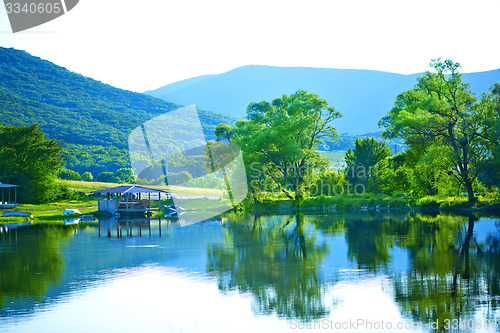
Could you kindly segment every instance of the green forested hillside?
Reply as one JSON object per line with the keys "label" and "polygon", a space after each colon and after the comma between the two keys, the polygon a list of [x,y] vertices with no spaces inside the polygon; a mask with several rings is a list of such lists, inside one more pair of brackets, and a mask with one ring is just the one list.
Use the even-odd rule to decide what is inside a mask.
{"label": "green forested hillside", "polygon": [[[80,172],[89,171],[95,174],[104,171],[114,171],[129,164],[127,149],[127,137],[132,130],[146,121],[158,115],[175,109],[179,106],[146,95],[119,89],[67,70],[50,62],[32,56],[26,52],[8,48],[0,48],[0,123],[7,125],[17,125],[39,123],[41,129],[65,148],[64,155],[67,167]],[[213,130],[218,123],[225,122],[231,123],[234,119],[206,111],[198,111],[208,140],[213,138]]]}

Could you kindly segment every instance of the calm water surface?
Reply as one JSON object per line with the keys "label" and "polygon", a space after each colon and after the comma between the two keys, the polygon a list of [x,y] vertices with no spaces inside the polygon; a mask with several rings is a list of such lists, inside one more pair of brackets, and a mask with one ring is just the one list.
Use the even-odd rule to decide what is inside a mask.
{"label": "calm water surface", "polygon": [[0,332],[284,332],[288,331],[425,332],[437,331],[456,332],[500,332],[500,219],[447,215],[446,216],[367,214],[253,216],[226,218],[185,226],[178,222],[104,220],[94,223],[67,225],[38,224],[13,228],[0,228]]}

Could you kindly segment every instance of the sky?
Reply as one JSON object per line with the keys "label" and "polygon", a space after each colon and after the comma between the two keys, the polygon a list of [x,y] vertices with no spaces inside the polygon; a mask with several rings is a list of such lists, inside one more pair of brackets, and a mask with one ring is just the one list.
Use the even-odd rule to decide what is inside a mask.
{"label": "sky", "polygon": [[23,32],[12,34],[5,8],[0,6],[0,46],[21,49],[73,71],[120,88],[141,92],[195,76],[222,73],[244,65],[369,69],[409,74],[427,71],[430,60],[436,58],[450,59],[462,63],[462,73],[500,69],[498,34],[498,14],[500,10],[500,0],[453,1],[443,0],[401,0],[363,1],[312,0],[308,1],[254,0],[250,1],[202,0],[80,0],[77,6],[66,14],[50,22]]}

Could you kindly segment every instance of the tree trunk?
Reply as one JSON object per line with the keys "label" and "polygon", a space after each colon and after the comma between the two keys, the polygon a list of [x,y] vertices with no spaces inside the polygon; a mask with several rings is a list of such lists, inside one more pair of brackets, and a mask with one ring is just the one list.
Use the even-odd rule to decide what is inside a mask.
{"label": "tree trunk", "polygon": [[298,205],[299,205],[302,198],[301,195],[300,186],[297,186],[295,189],[295,200],[297,204]]}
{"label": "tree trunk", "polygon": [[472,186],[472,182],[468,178],[464,178],[464,181],[467,192],[468,198],[468,203],[472,208],[472,206],[475,202],[475,198]]}

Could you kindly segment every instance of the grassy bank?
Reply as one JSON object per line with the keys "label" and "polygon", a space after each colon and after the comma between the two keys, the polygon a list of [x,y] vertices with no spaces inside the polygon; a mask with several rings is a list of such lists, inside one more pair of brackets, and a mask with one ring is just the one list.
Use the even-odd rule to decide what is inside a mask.
{"label": "grassy bank", "polygon": [[[33,217],[0,217],[0,223],[11,222],[21,222],[29,220],[58,220],[63,221],[68,216],[63,216],[61,215],[65,209],[78,209],[83,215],[88,214],[92,214],[98,216],[102,214],[97,211],[98,204],[97,197],[86,195],[95,190],[117,186],[118,184],[94,182],[74,181],[60,181],[67,184],[69,188],[70,188],[76,192],[74,199],[70,199],[38,204],[19,204],[15,211],[32,213]],[[78,192],[83,193],[85,194],[78,194]],[[77,215],[71,216],[76,218]]]}
{"label": "grassy bank", "polygon": [[299,208],[305,211],[368,211],[370,210],[381,211],[395,210],[402,211],[442,212],[475,211],[500,211],[500,198],[497,193],[487,196],[479,196],[473,207],[469,206],[466,196],[457,197],[445,196],[423,196],[421,197],[413,196],[403,193],[391,196],[380,194],[368,194],[358,195],[320,196],[306,198],[298,205],[294,202],[280,195],[260,195],[253,200],[248,198],[242,203],[241,207],[246,210],[253,210],[257,209],[262,212],[268,212],[275,211],[280,212],[292,210]]}
{"label": "grassy bank", "polygon": [[[425,196],[421,197],[411,196],[403,192],[392,196],[380,194],[325,196],[310,197],[303,200],[300,204],[300,210],[313,212],[322,211],[329,212],[360,211],[411,211],[434,212],[485,211],[500,212],[500,195],[496,193],[478,197],[475,205],[471,209],[468,205],[466,196],[455,197]],[[19,204],[16,211],[33,213],[33,218],[19,217],[0,217],[0,223],[5,223],[46,220],[61,221],[69,217],[60,215],[66,209],[77,209],[83,214],[90,214],[100,217],[108,214],[97,211],[98,206],[97,197],[87,195],[92,191],[116,186],[120,184],[95,182],[73,181],[63,181],[70,188],[76,192],[74,199],[38,204]],[[251,213],[257,209],[261,213],[270,212],[286,213],[298,209],[297,204],[282,195],[270,194],[261,194],[256,197],[247,197],[237,208]],[[201,211],[208,209],[206,200],[199,199],[199,204],[195,205]],[[220,191],[215,190],[209,195],[220,195]],[[175,188],[171,190],[181,193],[180,189]],[[157,189],[167,189],[164,185]],[[197,194],[187,192],[183,194]]]}

